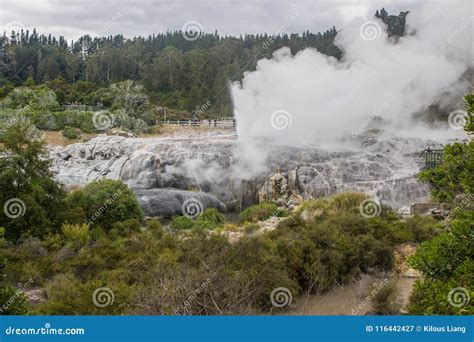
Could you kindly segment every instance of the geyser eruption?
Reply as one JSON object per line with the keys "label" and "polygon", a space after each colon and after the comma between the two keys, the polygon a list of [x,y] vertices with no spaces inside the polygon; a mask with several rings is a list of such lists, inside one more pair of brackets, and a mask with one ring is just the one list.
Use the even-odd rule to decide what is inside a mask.
{"label": "geyser eruption", "polygon": [[[398,132],[414,128],[413,114],[426,109],[429,105],[442,101],[442,94],[454,93],[460,100],[469,83],[460,77],[472,63],[473,19],[470,1],[455,2],[426,4],[421,11],[409,13],[407,19],[407,34],[396,42],[388,38],[384,23],[375,19],[368,20],[356,19],[340,30],[335,43],[345,53],[341,60],[326,56],[311,48],[306,49],[293,56],[288,48],[283,48],[275,52],[273,58],[260,60],[255,71],[246,73],[242,81],[233,84],[231,88],[238,125],[239,140],[252,145],[262,141],[275,144],[294,145],[316,144],[320,146],[357,136],[365,129],[373,126],[375,122],[381,123],[387,132]],[[412,136],[418,136],[419,129]]]}
{"label": "geyser eruption", "polygon": [[[468,1],[456,3],[431,3],[418,13],[412,12],[408,15],[406,35],[395,41],[387,37],[384,24],[374,19],[367,21],[360,19],[353,20],[338,33],[336,43],[345,52],[341,61],[324,55],[313,49],[306,49],[293,56],[287,47],[275,52],[274,58],[259,61],[256,71],[247,73],[241,83],[236,83],[231,86],[237,120],[238,140],[232,135],[191,135],[150,139],[144,138],[98,137],[86,143],[72,145],[52,151],[57,178],[67,184],[80,185],[105,177],[122,180],[135,190],[148,216],[179,214],[185,201],[197,197],[204,207],[211,206],[232,211],[260,201],[273,201],[289,208],[306,199],[327,196],[344,191],[357,191],[369,193],[383,203],[398,208],[426,199],[430,190],[415,178],[423,163],[414,157],[428,147],[440,148],[449,136],[465,135],[462,130],[451,129],[448,124],[448,113],[460,107],[447,109],[443,129],[434,130],[413,117],[435,103],[446,104],[450,95],[460,102],[469,85],[462,74],[472,66],[471,53],[473,16]],[[446,6],[437,10],[436,6]]]}

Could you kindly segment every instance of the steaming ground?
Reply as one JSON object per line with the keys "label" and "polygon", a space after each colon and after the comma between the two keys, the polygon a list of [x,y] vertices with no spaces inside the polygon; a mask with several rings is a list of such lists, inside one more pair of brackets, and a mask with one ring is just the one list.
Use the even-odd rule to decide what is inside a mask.
{"label": "steaming ground", "polygon": [[[473,17],[471,4],[466,0],[444,4],[429,2],[420,11],[409,13],[407,20],[407,35],[395,42],[387,37],[384,24],[377,20],[356,19],[341,29],[336,38],[336,43],[344,52],[344,57],[339,61],[332,57],[325,56],[314,49],[306,49],[293,56],[288,48],[283,48],[275,52],[273,58],[260,60],[255,71],[246,73],[242,82],[236,82],[231,86],[238,125],[239,140],[249,146],[242,149],[246,152],[240,157],[248,160],[248,166],[261,157],[262,151],[254,148],[262,143],[289,145],[294,146],[307,145],[333,148],[338,146],[357,145],[356,138],[366,130],[375,127],[382,127],[387,136],[445,138],[451,134],[443,130],[432,130],[413,119],[413,115],[427,110],[430,105],[437,103],[443,106],[449,103],[458,103],[459,107],[446,108],[445,118],[447,122],[449,112],[455,109],[461,109],[462,97],[473,86],[461,76],[472,65]],[[257,173],[262,165],[255,164]]]}
{"label": "steaming ground", "polygon": [[[426,200],[430,190],[415,178],[423,164],[422,152],[426,147],[437,148],[442,147],[441,141],[417,137],[400,137],[373,131],[361,134],[349,145],[340,144],[337,148],[324,148],[307,145],[294,146],[288,145],[262,144],[250,151],[244,151],[249,145],[241,143],[233,130],[202,130],[189,127],[160,137],[150,138],[128,138],[119,136],[101,135],[89,141],[51,149],[50,153],[57,179],[68,186],[81,186],[101,178],[120,179],[135,191],[147,216],[155,216],[180,214],[184,201],[198,198],[203,207],[215,207],[221,210],[233,211],[257,202],[260,194],[268,190],[263,184],[279,170],[285,178],[292,174],[294,181],[290,186],[291,193],[305,199],[322,197],[345,191],[358,191],[367,193],[384,203],[396,208],[407,206],[414,202]],[[254,158],[249,165],[249,158],[239,159],[245,153]],[[257,173],[254,165],[262,165]]]}

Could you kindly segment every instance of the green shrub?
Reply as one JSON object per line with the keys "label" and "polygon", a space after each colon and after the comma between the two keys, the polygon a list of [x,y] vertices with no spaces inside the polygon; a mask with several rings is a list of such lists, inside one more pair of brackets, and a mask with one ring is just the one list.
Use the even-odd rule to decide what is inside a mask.
{"label": "green shrub", "polygon": [[90,240],[91,236],[90,237],[89,227],[85,224],[78,225],[64,224],[62,227],[62,231],[66,239],[71,245],[72,247],[76,249],[83,246]]}
{"label": "green shrub", "polygon": [[112,232],[117,235],[127,235],[133,232],[139,231],[140,229],[140,222],[136,219],[128,219],[128,220],[117,222],[113,225]]}
{"label": "green shrub", "polygon": [[177,216],[173,218],[171,225],[173,229],[181,230],[186,229],[190,229],[194,227],[194,222],[192,219],[185,216]]}
{"label": "green shrub", "polygon": [[451,222],[451,229],[443,233],[429,241],[425,242],[418,248],[416,254],[408,261],[412,266],[422,272],[424,276],[437,279],[447,279],[452,277],[459,266],[472,257],[474,234],[472,227],[472,223],[474,220],[474,212],[471,212],[470,217],[463,219],[457,219]]}
{"label": "green shrub", "polygon": [[80,135],[77,131],[77,130],[69,126],[66,126],[62,131],[62,135],[67,138],[70,139],[77,139],[81,136]]}
{"label": "green shrub", "polygon": [[195,226],[200,228],[211,229],[217,228],[225,223],[225,216],[218,211],[217,209],[213,208],[206,208],[196,220],[195,222]]}
{"label": "green shrub", "polygon": [[395,281],[391,281],[377,289],[372,290],[374,294],[373,298],[372,307],[372,314],[379,315],[394,315],[398,314],[401,308],[401,303],[399,299],[399,293]]}
{"label": "green shrub", "polygon": [[28,305],[27,299],[24,293],[20,291],[15,288],[7,286],[7,287],[0,288],[0,315],[25,315],[28,311],[27,307]]}
{"label": "green shrub", "polygon": [[[413,315],[474,315],[474,304],[472,298],[474,293],[467,288],[465,295],[469,296],[471,299],[463,305],[455,306],[449,302],[449,295],[452,290],[458,288],[462,288],[459,282],[453,279],[448,281],[444,280],[425,279],[425,280],[420,279],[415,282],[410,298],[408,308],[409,313]],[[464,300],[461,296],[456,300]],[[462,294],[462,290],[460,289],[459,294]]]}
{"label": "green shrub", "polygon": [[240,213],[240,219],[242,223],[246,221],[251,222],[255,222],[265,220],[271,216],[276,214],[277,209],[277,205],[273,203],[260,203],[249,207]]}
{"label": "green shrub", "polygon": [[436,228],[437,222],[432,216],[414,216],[406,219],[404,223],[403,223],[407,230],[408,230],[413,234],[413,238],[414,242],[422,242],[430,239],[434,237],[438,233],[438,229]]}
{"label": "green shrub", "polygon": [[91,228],[97,227],[101,227],[107,230],[112,229],[115,223],[125,221],[133,218],[139,222],[143,221],[143,212],[133,191],[120,181],[104,179],[99,181],[93,182],[80,189],[73,191],[68,195],[67,200],[71,208],[79,207],[84,213],[87,222]]}
{"label": "green shrub", "polygon": [[416,254],[409,259],[409,264],[423,273],[424,279],[418,280],[410,299],[409,311],[413,314],[442,314],[446,315],[455,314],[474,314],[474,304],[472,300],[457,307],[449,303],[448,296],[451,290],[463,288],[464,296],[472,296],[472,290],[474,282],[474,264],[472,257],[474,234],[472,227],[474,216],[474,211],[467,211],[458,216],[455,220],[451,221],[449,229],[429,241],[423,243],[417,250]]}

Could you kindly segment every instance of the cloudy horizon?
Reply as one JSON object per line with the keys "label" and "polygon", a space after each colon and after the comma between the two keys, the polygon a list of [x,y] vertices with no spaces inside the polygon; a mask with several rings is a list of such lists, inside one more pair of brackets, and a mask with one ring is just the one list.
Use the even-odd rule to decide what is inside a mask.
{"label": "cloudy horizon", "polygon": [[237,36],[246,34],[266,33],[270,34],[283,33],[322,32],[334,26],[338,29],[356,17],[371,17],[376,10],[385,7],[389,13],[397,14],[401,11],[414,10],[419,7],[418,1],[394,0],[378,0],[294,1],[252,1],[248,0],[232,1],[201,0],[197,1],[186,1],[180,0],[175,2],[146,0],[92,1],[88,0],[80,1],[75,0],[65,3],[58,0],[40,0],[33,2],[25,0],[0,0],[1,7],[0,24],[1,32],[22,29],[36,29],[41,34],[52,34],[56,36],[64,36],[68,41],[75,40],[84,35],[103,36],[122,34],[128,38],[162,32],[179,30],[188,25],[199,28],[208,33],[217,32],[221,35],[230,35]]}

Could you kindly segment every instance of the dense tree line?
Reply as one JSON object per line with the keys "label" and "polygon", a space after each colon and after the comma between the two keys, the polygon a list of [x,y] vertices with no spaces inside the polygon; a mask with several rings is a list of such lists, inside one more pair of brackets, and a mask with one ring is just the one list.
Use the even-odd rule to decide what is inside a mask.
{"label": "dense tree line", "polygon": [[[312,33],[308,31],[298,34],[247,34],[239,37],[221,36],[216,32],[212,34],[203,34],[197,39],[193,41],[186,40],[180,31],[162,33],[128,39],[121,35],[102,37],[93,37],[86,35],[68,43],[62,36],[58,38],[51,35],[38,34],[37,30],[5,33],[0,39],[0,96],[3,96],[15,86],[25,84],[29,85],[63,81],[70,84],[82,82],[81,91],[88,93],[110,84],[126,80],[132,80],[141,82],[151,94],[153,101],[171,108],[190,111],[210,101],[211,105],[208,111],[212,113],[231,115],[231,104],[227,86],[228,82],[242,79],[244,71],[253,70],[258,60],[264,58],[270,58],[275,50],[285,46],[289,47],[294,54],[303,49],[312,47],[325,54],[340,59],[343,52],[333,44],[338,31],[334,27],[324,32]],[[390,16],[383,10],[375,14],[388,24],[389,35],[403,35],[406,12],[402,12],[399,16]]]}

